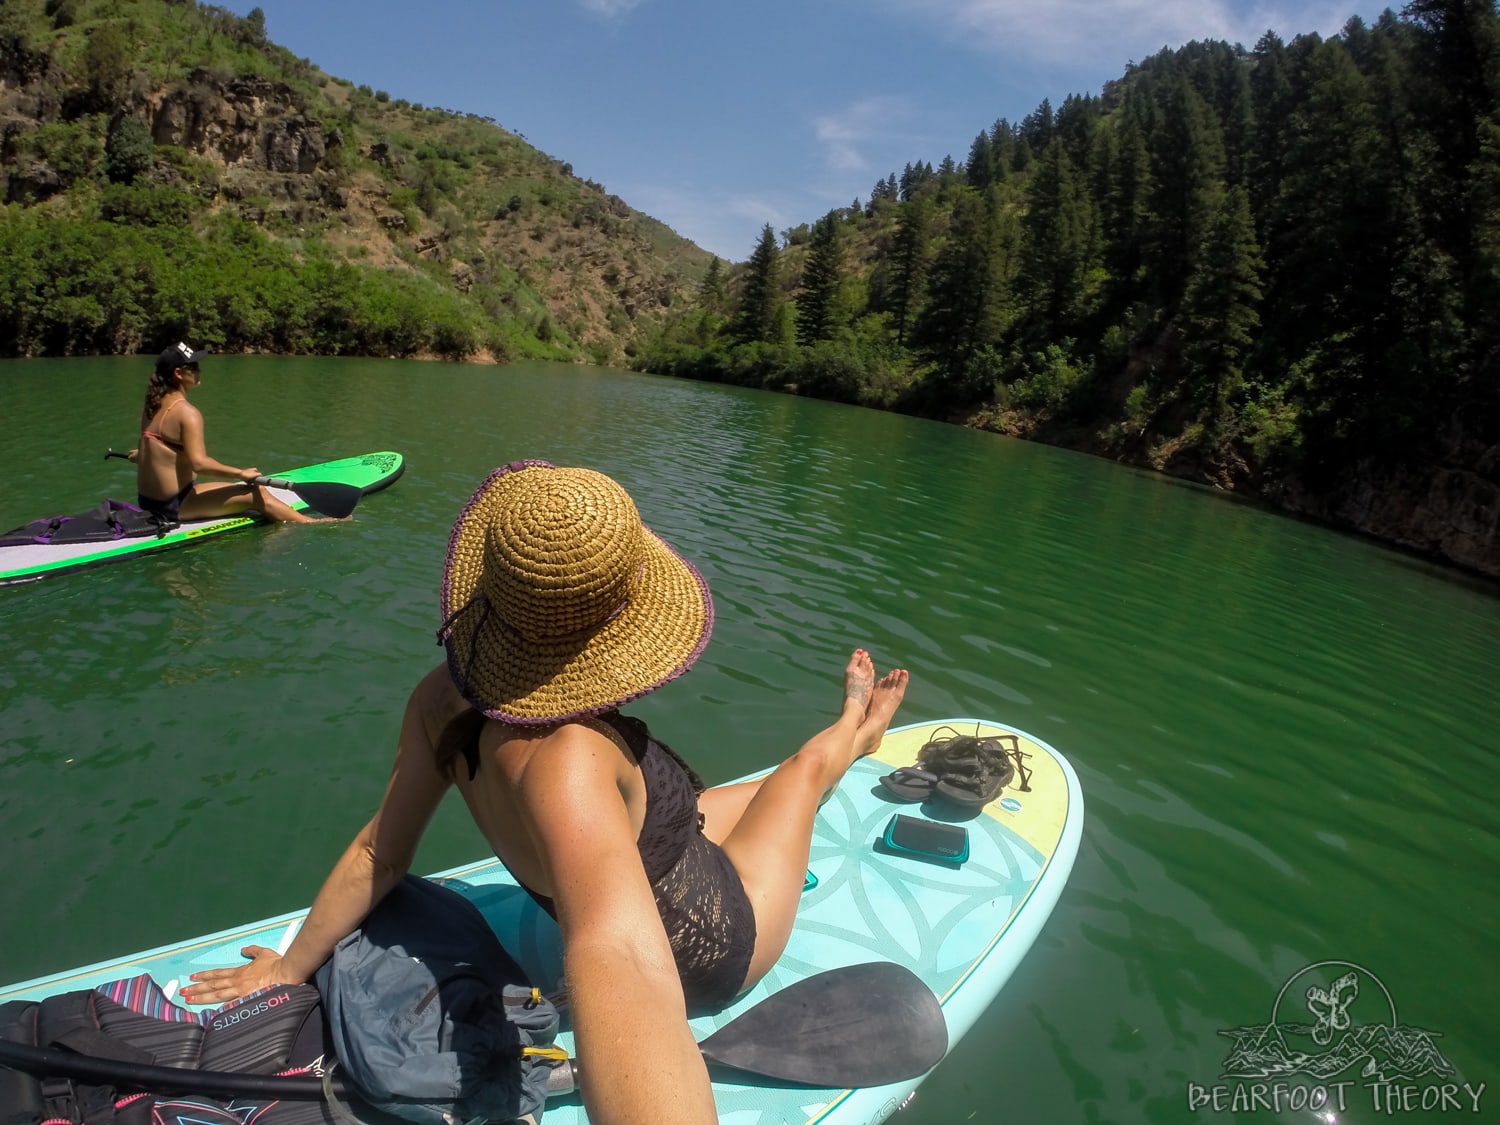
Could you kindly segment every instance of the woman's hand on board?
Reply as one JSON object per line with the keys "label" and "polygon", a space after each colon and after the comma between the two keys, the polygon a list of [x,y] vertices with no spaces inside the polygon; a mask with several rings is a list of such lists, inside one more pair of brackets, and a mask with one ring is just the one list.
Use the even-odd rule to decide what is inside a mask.
{"label": "woman's hand on board", "polygon": [[191,985],[180,992],[183,1001],[192,1004],[226,1003],[277,984],[293,984],[302,982],[290,980],[282,970],[282,954],[264,946],[252,945],[243,948],[240,954],[250,959],[248,963],[236,967],[205,970],[190,975]]}

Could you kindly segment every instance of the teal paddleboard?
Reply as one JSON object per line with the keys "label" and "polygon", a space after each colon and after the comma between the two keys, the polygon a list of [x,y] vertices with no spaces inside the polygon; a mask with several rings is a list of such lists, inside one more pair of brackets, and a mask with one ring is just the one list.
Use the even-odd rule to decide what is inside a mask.
{"label": "teal paddleboard", "polygon": [[[1046,922],[1072,869],[1083,825],[1083,803],[1078,781],[1066,758],[1045,743],[1006,724],[954,719],[903,726],[888,733],[878,753],[855,764],[819,813],[809,861],[811,875],[787,949],[768,976],[730,1008],[690,1021],[700,1041],[776,991],[828,969],[877,961],[892,961],[916,973],[940,1001],[951,1048],[995,1001]],[[965,809],[939,802],[897,804],[878,779],[896,767],[913,764],[918,748],[946,726],[967,733],[1014,734],[1031,772],[1027,790],[1014,781],[982,809]],[[148,973],[174,998],[192,971],[240,963],[240,949],[251,943],[286,949],[306,915],[300,911],[121,958],[1,988],[0,1000],[33,999]],[[823,1089],[715,1074],[714,1091],[721,1122],[749,1125],[822,1122],[834,1125],[866,1125],[888,1119],[910,1098],[923,1077],[861,1089]],[[435,874],[475,903],[536,985],[551,993],[561,977],[562,958],[557,927],[495,859]],[[967,830],[969,857],[960,865],[924,861],[880,847],[888,823],[895,812],[930,821],[960,824]],[[581,1125],[587,1117],[576,1094],[546,1103],[546,1125]],[[572,1054],[573,1040],[565,1016],[560,1044]],[[267,870],[283,859],[266,840]]]}
{"label": "teal paddleboard", "polygon": [[[221,534],[260,525],[266,522],[254,516],[238,516],[207,520],[184,522],[162,536],[147,535],[100,542],[52,543],[29,543],[0,546],[0,585],[28,582],[71,570],[151,552],[196,543]],[[296,484],[319,482],[352,485],[366,494],[385,488],[399,478],[404,470],[404,459],[400,453],[384,451],[310,465],[266,475]],[[297,511],[309,506],[291,490],[272,488],[272,493]]]}

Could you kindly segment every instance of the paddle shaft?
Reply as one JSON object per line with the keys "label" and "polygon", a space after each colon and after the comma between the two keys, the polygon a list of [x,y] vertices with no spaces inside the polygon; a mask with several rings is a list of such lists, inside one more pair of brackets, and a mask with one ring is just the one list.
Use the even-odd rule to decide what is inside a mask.
{"label": "paddle shaft", "polygon": [[[197,1094],[221,1098],[259,1098],[301,1101],[322,1101],[326,1097],[323,1078],[315,1075],[267,1075],[188,1069],[127,1062],[0,1040],[0,1064],[39,1077],[65,1077],[76,1081],[161,1093]],[[341,1077],[330,1078],[331,1091],[342,1100],[355,1093]]]}

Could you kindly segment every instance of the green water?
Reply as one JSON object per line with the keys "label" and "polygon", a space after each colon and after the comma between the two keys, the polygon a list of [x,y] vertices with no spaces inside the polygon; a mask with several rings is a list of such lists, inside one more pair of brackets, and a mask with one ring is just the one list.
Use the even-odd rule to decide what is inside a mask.
{"label": "green water", "polygon": [[[437,584],[448,527],[470,491],[494,465],[526,456],[599,467],[623,481],[651,525],[701,565],[716,595],[715,639],[694,671],[637,708],[715,782],[773,763],[832,714],[843,660],[855,645],[913,672],[903,718],[979,715],[1015,724],[1066,752],[1082,782],[1088,816],[1074,874],[1047,928],[996,1004],[896,1119],[906,1124],[1308,1120],[1312,1115],[1189,1111],[1188,1086],[1218,1083],[1232,1028],[1267,1023],[1281,986],[1311,962],[1348,961],[1379,977],[1407,1025],[1434,1031],[1455,1083],[1500,1084],[1500,981],[1491,929],[1500,918],[1500,847],[1493,793],[1500,778],[1500,603],[1494,589],[1373,545],[1097,459],[942,425],[810,401],[609,371],[541,366],[495,368],[370,361],[212,358],[196,397],[216,456],[267,470],[390,447],[408,456],[405,478],[362,502],[352,525],[265,529],[0,592],[0,856],[0,981],[16,981],[302,906],[380,798],[407,689],[436,660]],[[0,364],[0,529],[134,492],[130,467],[101,453],[133,444],[147,361],[89,359]],[[431,871],[476,858],[481,844],[456,801],[431,828],[416,866]],[[1357,1084],[1338,1122],[1385,1119]],[[1402,1121],[1476,1119],[1451,1110],[1396,1114]],[[1479,1118],[1494,1119],[1500,1091],[1487,1090]]]}

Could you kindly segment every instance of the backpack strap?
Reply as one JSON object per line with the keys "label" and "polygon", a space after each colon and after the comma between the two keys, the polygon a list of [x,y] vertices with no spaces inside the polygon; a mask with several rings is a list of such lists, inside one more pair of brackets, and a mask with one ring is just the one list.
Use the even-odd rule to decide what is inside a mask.
{"label": "backpack strap", "polygon": [[118,1039],[101,1030],[95,1006],[95,991],[80,990],[46,998],[41,1001],[37,1033],[37,1045],[45,1047],[61,1047],[90,1056],[140,1064],[152,1064],[156,1061],[153,1053]]}
{"label": "backpack strap", "polygon": [[[152,1056],[101,1031],[98,1023],[91,990],[80,990],[48,998],[40,1002],[12,1002],[0,1006],[0,1039],[34,1046],[60,1047],[92,1055],[137,1062],[151,1062]],[[86,1125],[113,1125],[117,1121],[115,1088],[107,1085],[87,1085],[58,1077],[37,1078],[13,1069],[0,1068],[0,1125],[34,1125],[50,1121],[66,1121]]]}
{"label": "backpack strap", "polygon": [[[19,1070],[0,1067],[0,1125],[32,1125],[47,1119],[46,1103],[39,1080]],[[35,1033],[39,1004],[29,1001],[11,1001],[0,1005],[0,1040],[32,1046],[36,1044]]]}

